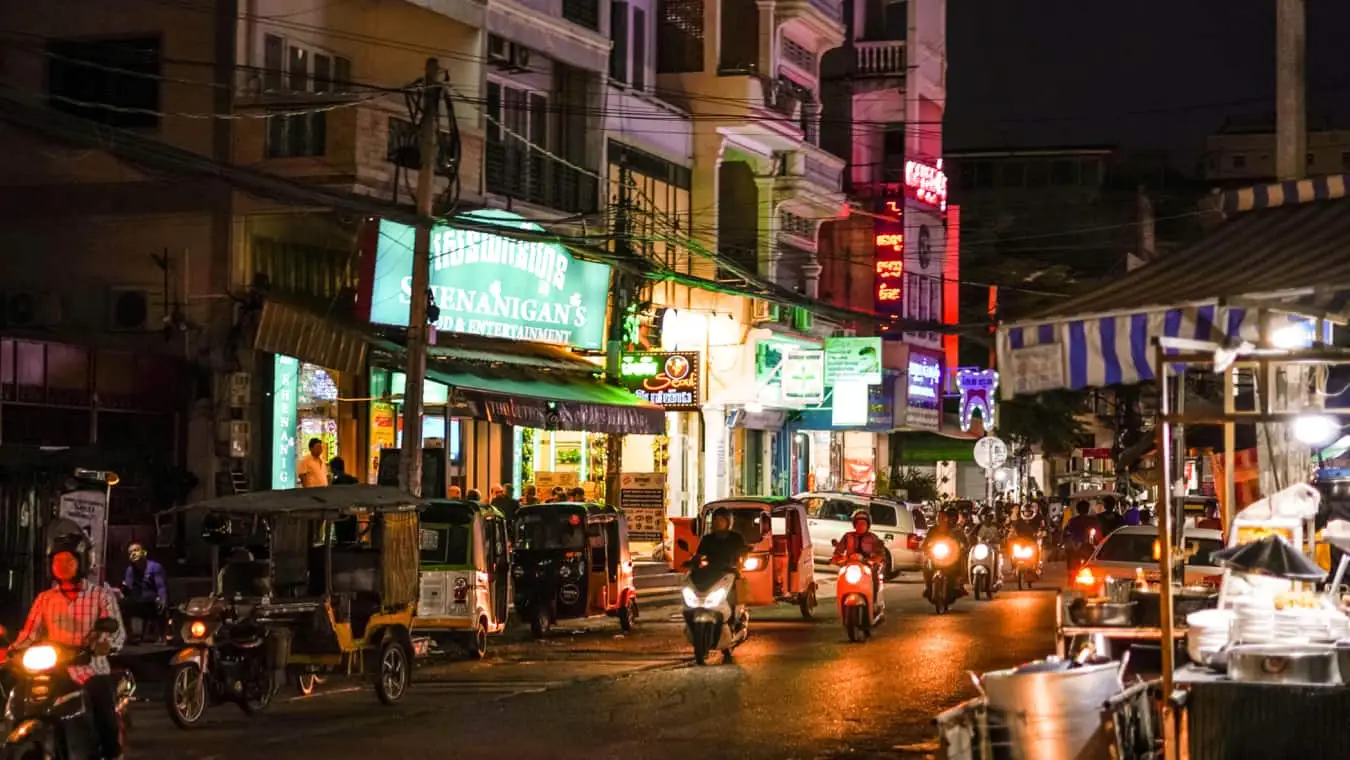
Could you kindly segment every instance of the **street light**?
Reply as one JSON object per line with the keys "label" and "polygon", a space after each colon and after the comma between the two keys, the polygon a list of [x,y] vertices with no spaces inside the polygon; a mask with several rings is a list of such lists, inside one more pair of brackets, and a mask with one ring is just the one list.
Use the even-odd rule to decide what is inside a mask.
{"label": "street light", "polygon": [[1321,413],[1306,413],[1295,417],[1292,423],[1295,438],[1301,442],[1315,448],[1321,448],[1331,443],[1340,435],[1341,425],[1338,418],[1332,415]]}

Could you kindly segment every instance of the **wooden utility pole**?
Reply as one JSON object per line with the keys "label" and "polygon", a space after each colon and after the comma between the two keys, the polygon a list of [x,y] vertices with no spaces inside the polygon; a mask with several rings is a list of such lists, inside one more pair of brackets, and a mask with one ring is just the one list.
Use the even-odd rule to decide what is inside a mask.
{"label": "wooden utility pole", "polygon": [[1305,0],[1277,0],[1277,50],[1276,164],[1277,178],[1282,181],[1303,179],[1307,173],[1306,106],[1305,80],[1306,74],[1306,23]]}
{"label": "wooden utility pole", "polygon": [[[629,278],[622,267],[614,267],[610,295],[610,319],[606,355],[606,378],[611,381],[618,380],[624,339],[627,311],[630,299]],[[620,172],[618,202],[615,211],[615,252],[621,263],[632,260],[633,254],[631,242],[631,173],[624,167]],[[609,433],[606,442],[605,502],[608,506],[619,507],[619,491],[624,435],[616,433]]]}
{"label": "wooden utility pole", "polygon": [[437,58],[428,58],[423,83],[421,121],[419,125],[419,172],[416,190],[416,210],[420,222],[415,232],[407,342],[406,379],[403,400],[403,431],[399,485],[402,490],[415,496],[422,496],[422,420],[429,328],[427,322],[431,245],[431,222],[438,151],[438,109],[441,97],[440,69]]}

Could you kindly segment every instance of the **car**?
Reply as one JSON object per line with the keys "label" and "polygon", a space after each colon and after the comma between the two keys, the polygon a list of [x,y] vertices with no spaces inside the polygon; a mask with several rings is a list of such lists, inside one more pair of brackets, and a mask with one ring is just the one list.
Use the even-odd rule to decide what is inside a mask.
{"label": "car", "polygon": [[914,571],[922,568],[922,530],[917,526],[914,511],[917,506],[883,498],[849,493],[809,492],[794,497],[806,504],[814,557],[817,562],[829,562],[834,552],[833,543],[852,530],[851,517],[858,509],[867,509],[872,517],[872,530],[886,543],[887,553],[885,572],[887,578],[892,578],[902,571]]}
{"label": "car", "polygon": [[[1103,589],[1106,577],[1123,578],[1136,577],[1141,570],[1148,581],[1158,582],[1161,572],[1159,562],[1158,529],[1153,526],[1126,526],[1113,531],[1098,547],[1087,563],[1077,570],[1072,580],[1073,589],[1091,596],[1099,595]],[[1213,564],[1210,555],[1224,546],[1221,530],[1188,528],[1183,532],[1187,555],[1184,569],[1186,585],[1217,585],[1224,571]]]}

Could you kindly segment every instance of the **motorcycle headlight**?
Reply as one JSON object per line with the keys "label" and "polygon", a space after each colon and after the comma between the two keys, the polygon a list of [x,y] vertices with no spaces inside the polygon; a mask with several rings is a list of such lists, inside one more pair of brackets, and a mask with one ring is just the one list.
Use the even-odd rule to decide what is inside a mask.
{"label": "motorcycle headlight", "polygon": [[203,621],[197,620],[191,622],[189,626],[189,634],[194,638],[202,638],[206,636],[207,630],[206,624]]}
{"label": "motorcycle headlight", "polygon": [[762,566],[762,562],[761,558],[752,556],[744,559],[742,563],[742,569],[746,571],[756,571]]}
{"label": "motorcycle headlight", "polygon": [[933,544],[930,551],[934,559],[940,561],[947,560],[951,555],[953,550],[950,542],[944,541],[940,541]]}
{"label": "motorcycle headlight", "polygon": [[58,657],[56,649],[49,645],[38,645],[28,648],[24,653],[22,659],[22,665],[29,673],[40,673],[50,670],[56,665]]}
{"label": "motorcycle headlight", "polygon": [[981,561],[988,559],[990,555],[990,548],[985,544],[981,543],[976,545],[972,550],[971,555],[974,560]]}
{"label": "motorcycle headlight", "polygon": [[844,571],[844,575],[845,581],[852,584],[856,584],[861,582],[863,575],[862,568],[858,565],[854,564],[846,567]]}
{"label": "motorcycle headlight", "polygon": [[1028,544],[1019,543],[1014,545],[1013,549],[1014,557],[1020,559],[1029,559],[1035,554],[1032,546]]}
{"label": "motorcycle headlight", "polygon": [[685,605],[689,607],[699,607],[701,601],[695,591],[690,588],[683,588],[682,594]]}
{"label": "motorcycle headlight", "polygon": [[728,596],[728,587],[723,587],[712,590],[704,600],[703,606],[707,608],[712,608],[720,605]]}

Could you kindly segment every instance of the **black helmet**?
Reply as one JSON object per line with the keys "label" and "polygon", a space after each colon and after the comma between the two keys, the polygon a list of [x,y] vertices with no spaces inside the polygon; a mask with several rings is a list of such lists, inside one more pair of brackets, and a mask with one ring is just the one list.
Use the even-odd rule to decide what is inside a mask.
{"label": "black helmet", "polygon": [[956,521],[960,519],[960,511],[955,507],[948,507],[942,511],[942,515],[952,521]]}
{"label": "black helmet", "polygon": [[46,555],[49,567],[52,560],[59,553],[68,552],[76,556],[78,568],[77,575],[81,579],[90,572],[92,564],[92,546],[89,537],[79,525],[69,520],[59,520],[50,530],[46,547]]}
{"label": "black helmet", "polygon": [[865,521],[870,529],[872,523],[872,519],[869,510],[863,508],[859,508],[852,513],[850,520],[850,524],[855,524],[860,520]]}
{"label": "black helmet", "polygon": [[718,507],[711,513],[710,520],[715,520],[720,517],[728,520],[732,520],[732,513],[730,509],[726,507]]}

